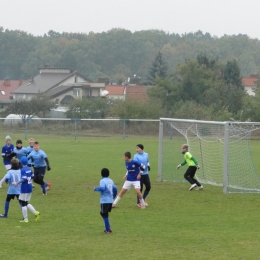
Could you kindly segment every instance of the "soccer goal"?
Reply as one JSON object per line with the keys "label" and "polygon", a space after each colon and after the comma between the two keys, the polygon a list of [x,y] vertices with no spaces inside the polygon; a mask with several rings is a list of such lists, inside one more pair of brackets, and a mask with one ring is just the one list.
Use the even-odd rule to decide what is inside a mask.
{"label": "soccer goal", "polygon": [[[260,177],[257,172],[254,163],[259,161],[260,153],[260,123],[246,122],[228,122],[206,121],[178,119],[160,118],[159,137],[158,174],[158,181],[167,181],[180,182],[185,181],[183,175],[183,169],[176,170],[176,166],[183,161],[183,156],[181,153],[181,145],[187,142],[191,153],[197,160],[201,168],[196,172],[196,176],[201,183],[222,186],[224,193],[260,193]],[[255,153],[251,153],[251,145]],[[257,147],[259,147],[259,153],[257,157],[257,153]]]}

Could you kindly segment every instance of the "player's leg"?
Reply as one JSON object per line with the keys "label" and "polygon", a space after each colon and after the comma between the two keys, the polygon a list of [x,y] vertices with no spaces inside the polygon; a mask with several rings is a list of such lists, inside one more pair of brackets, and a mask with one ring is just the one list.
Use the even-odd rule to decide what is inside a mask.
{"label": "player's leg", "polygon": [[27,223],[29,222],[28,218],[27,205],[28,204],[27,201],[21,200],[22,197],[23,199],[23,195],[22,193],[19,197],[22,205],[22,210],[23,220],[22,220],[19,222]]}
{"label": "player's leg", "polygon": [[[126,181],[125,182],[122,189],[114,201],[112,205],[113,209],[114,208],[123,196],[127,191],[127,190],[131,188],[130,184],[128,184],[132,182]],[[126,183],[127,182],[129,183]]]}
{"label": "player's leg", "polygon": [[6,200],[4,206],[4,213],[0,215],[1,218],[7,218],[8,216],[9,207],[11,199],[15,198],[14,197],[14,195],[12,194],[7,194]]}
{"label": "player's leg", "polygon": [[44,182],[44,178],[46,170],[46,167],[39,167],[38,170],[38,180],[37,180],[39,185],[40,185],[42,189],[43,195],[47,195],[46,188],[48,184]]}
{"label": "player's leg", "polygon": [[197,168],[194,166],[189,166],[185,174],[184,173],[184,178],[188,181],[189,181],[191,185],[189,189],[190,191],[194,189],[197,185],[197,183],[196,183],[194,178],[193,178],[195,174]]}
{"label": "player's leg", "polygon": [[112,232],[110,225],[109,218],[109,212],[111,212],[112,204],[113,203],[103,203],[105,204],[101,204],[101,209],[100,213],[103,219],[105,225],[105,229],[104,233],[109,234]]}
{"label": "player's leg", "polygon": [[197,167],[193,166],[193,168],[192,166],[193,170],[190,175],[191,178],[198,187],[197,186],[196,190],[202,190],[203,188],[203,187],[200,182],[196,179],[194,178],[197,170]]}
{"label": "player's leg", "polygon": [[137,196],[139,199],[141,206],[142,209],[145,208],[145,204],[142,193],[141,194],[140,187],[140,181],[134,181],[133,184],[134,187],[136,192]]}
{"label": "player's leg", "polygon": [[[140,182],[140,189],[141,193],[142,193],[144,181],[142,180],[144,180],[143,175],[141,175]],[[140,207],[141,207],[141,206],[138,196],[137,197],[137,206]]]}
{"label": "player's leg", "polygon": [[148,203],[146,202],[146,198],[148,195],[151,189],[151,184],[150,179],[148,174],[147,174],[143,176],[143,182],[145,186],[145,190],[143,194],[143,198],[145,201],[145,205],[148,206]]}

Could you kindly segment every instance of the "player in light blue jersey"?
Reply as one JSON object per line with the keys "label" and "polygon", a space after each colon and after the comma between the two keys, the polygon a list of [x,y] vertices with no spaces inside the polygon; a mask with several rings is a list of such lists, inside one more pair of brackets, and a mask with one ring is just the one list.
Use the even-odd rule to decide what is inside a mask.
{"label": "player in light blue jersey", "polygon": [[116,205],[126,192],[133,186],[134,186],[137,195],[139,199],[141,204],[141,208],[144,209],[145,207],[145,202],[144,202],[142,194],[140,190],[140,183],[141,173],[144,169],[144,164],[143,166],[140,162],[131,159],[131,153],[129,152],[125,152],[124,154],[124,158],[127,171],[126,175],[124,176],[125,182],[122,188],[122,189],[117,197],[114,201],[112,205],[112,207],[116,207]]}
{"label": "player in light blue jersey", "polygon": [[0,214],[0,217],[3,218],[7,218],[8,216],[9,207],[11,199],[13,199],[16,197],[20,205],[20,203],[18,199],[20,194],[20,185],[16,186],[14,185],[15,183],[20,181],[21,177],[21,171],[19,167],[19,160],[15,158],[11,160],[11,169],[9,169],[6,175],[6,182],[9,182],[9,189],[8,187],[7,195],[4,207],[4,214]]}
{"label": "player in light blue jersey", "polygon": [[22,144],[22,140],[17,140],[16,143],[16,147],[14,149],[14,153],[16,153],[16,158],[20,161],[23,156],[27,156],[28,152],[27,148],[23,147]]}
{"label": "player in light blue jersey", "polygon": [[[12,141],[10,136],[8,134],[5,138],[6,144],[2,147],[2,151],[3,163],[5,167],[6,171],[10,169],[11,167],[11,160],[15,155],[14,151],[13,153],[14,147],[12,143],[11,143]],[[5,180],[6,175],[5,175],[0,182],[0,188],[2,188],[2,184],[6,181]]]}
{"label": "player in light blue jersey", "polygon": [[[150,170],[149,156],[148,153],[144,152],[144,146],[141,144],[137,144],[136,147],[136,151],[137,153],[135,154],[133,159],[138,161],[143,164],[145,168],[143,172],[142,173],[140,180],[140,190],[142,193],[143,187],[144,184],[145,186],[145,190],[143,194],[143,198],[145,202],[145,205],[148,206],[148,204],[146,200],[146,198],[150,192],[151,186],[150,178],[148,173]],[[141,207],[138,197],[137,198],[137,206]]]}
{"label": "player in light blue jersey", "polygon": [[43,195],[47,195],[47,193],[46,189],[50,187],[50,184],[44,182],[44,178],[46,171],[46,166],[48,171],[50,171],[51,170],[48,158],[44,151],[40,149],[39,143],[36,140],[33,146],[35,148],[34,149],[27,157],[28,160],[32,160],[34,164],[34,182],[40,185],[42,189]]}
{"label": "player in light blue jersey", "polygon": [[100,192],[100,201],[101,209],[100,214],[102,217],[104,221],[105,226],[105,230],[104,233],[109,234],[113,231],[110,227],[109,218],[109,212],[111,212],[113,200],[116,196],[117,192],[117,189],[112,179],[109,178],[109,171],[107,168],[103,168],[101,171],[102,180],[101,178],[100,182],[100,186],[94,188],[94,191]]}
{"label": "player in light blue jersey", "polygon": [[35,216],[35,221],[38,221],[40,217],[40,212],[36,211],[34,207],[30,204],[28,202],[30,201],[32,194],[32,185],[33,173],[31,169],[27,164],[28,164],[28,160],[26,157],[22,157],[20,161],[21,166],[22,164],[21,175],[21,179],[13,185],[17,186],[21,184],[21,192],[19,196],[19,198],[22,208],[23,219],[19,222],[27,223],[29,222],[27,209],[29,209]]}
{"label": "player in light blue jersey", "polygon": [[[26,148],[28,152],[27,157],[33,150],[34,152],[33,144],[34,146],[35,140],[32,138],[30,138],[29,141],[29,146]],[[33,162],[31,157],[28,161],[28,166],[30,167],[34,167],[34,162]]]}

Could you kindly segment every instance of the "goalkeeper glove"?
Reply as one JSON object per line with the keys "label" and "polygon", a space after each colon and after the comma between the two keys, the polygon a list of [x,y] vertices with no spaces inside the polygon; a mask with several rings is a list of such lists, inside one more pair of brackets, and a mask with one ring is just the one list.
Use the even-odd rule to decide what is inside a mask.
{"label": "goalkeeper glove", "polygon": [[175,168],[178,169],[183,165],[180,164]]}
{"label": "goalkeeper glove", "polygon": [[50,171],[51,169],[49,165],[47,167],[47,171]]}
{"label": "goalkeeper glove", "polygon": [[150,170],[150,166],[147,166],[148,170],[149,172]]}
{"label": "goalkeeper glove", "polygon": [[200,169],[200,166],[198,165],[196,165],[197,169]]}

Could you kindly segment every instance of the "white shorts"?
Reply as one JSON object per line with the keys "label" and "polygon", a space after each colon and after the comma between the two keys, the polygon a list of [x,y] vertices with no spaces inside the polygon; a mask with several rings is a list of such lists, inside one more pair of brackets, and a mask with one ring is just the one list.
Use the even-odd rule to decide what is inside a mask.
{"label": "white shorts", "polygon": [[135,189],[140,189],[140,181],[130,181],[126,180],[123,186],[123,189],[129,190],[133,185]]}
{"label": "white shorts", "polygon": [[6,170],[9,170],[11,168],[11,164],[9,165],[5,165]]}
{"label": "white shorts", "polygon": [[26,201],[26,202],[30,201],[32,193],[21,193],[19,196],[19,200]]}

